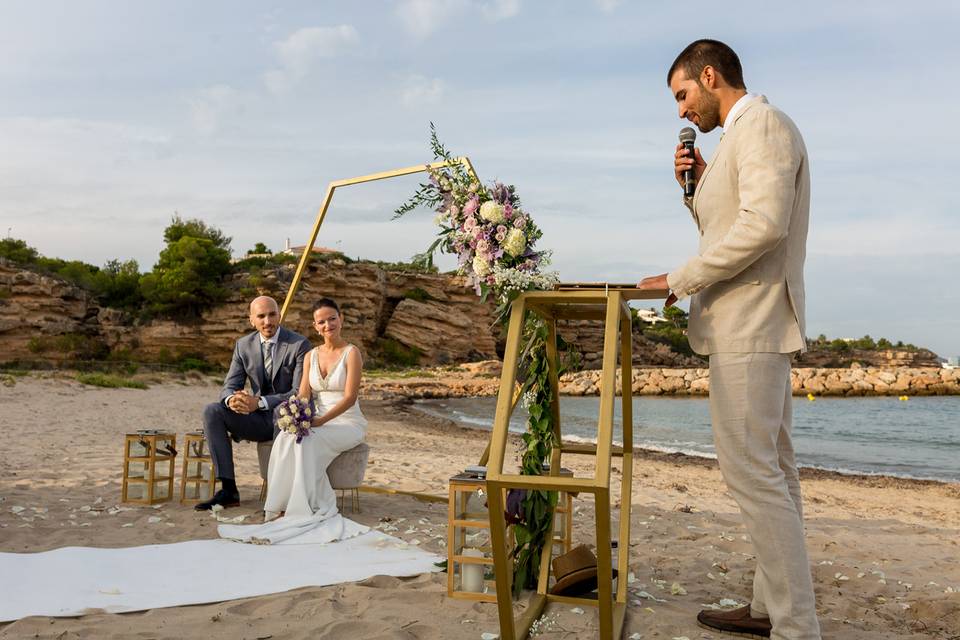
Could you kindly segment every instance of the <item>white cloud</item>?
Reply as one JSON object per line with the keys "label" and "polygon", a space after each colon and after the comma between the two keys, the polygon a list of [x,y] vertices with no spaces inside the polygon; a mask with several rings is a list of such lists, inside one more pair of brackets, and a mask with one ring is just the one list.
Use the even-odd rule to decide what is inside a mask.
{"label": "white cloud", "polygon": [[615,10],[622,2],[622,0],[595,0],[596,3],[601,10],[605,12],[609,13]]}
{"label": "white cloud", "polygon": [[467,6],[466,0],[404,0],[397,5],[396,13],[404,27],[412,36],[419,38],[424,38],[436,31]]}
{"label": "white cloud", "polygon": [[234,89],[227,85],[220,84],[202,89],[190,101],[190,119],[195,129],[201,134],[208,135],[216,133],[219,129],[224,115],[234,112],[238,109],[239,93]]}
{"label": "white cloud", "polygon": [[520,12],[521,4],[521,0],[494,0],[491,2],[484,3],[481,7],[482,12],[487,19],[493,21],[497,21],[514,17]]}
{"label": "white cloud", "polygon": [[291,88],[311,71],[319,60],[334,58],[349,52],[359,43],[359,34],[352,25],[343,24],[331,27],[308,27],[297,30],[283,40],[273,43],[281,67],[266,72],[263,78],[268,90],[274,93],[280,93]]}
{"label": "white cloud", "polygon": [[434,104],[440,101],[444,92],[445,86],[442,80],[438,78],[428,78],[421,75],[411,75],[406,80],[405,85],[401,92],[401,102],[408,107],[415,107],[430,104]]}

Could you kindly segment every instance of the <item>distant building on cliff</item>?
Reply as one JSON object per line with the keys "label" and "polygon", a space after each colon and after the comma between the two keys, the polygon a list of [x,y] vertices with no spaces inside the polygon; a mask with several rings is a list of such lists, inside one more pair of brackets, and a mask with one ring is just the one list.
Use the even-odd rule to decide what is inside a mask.
{"label": "distant building on cliff", "polygon": [[668,322],[668,320],[660,315],[652,308],[648,309],[637,309],[637,316],[642,321],[654,325],[661,322]]}
{"label": "distant building on cliff", "polygon": [[[291,246],[289,237],[285,242],[285,246],[282,253],[290,255],[298,256],[302,255],[306,245],[295,246]],[[312,249],[311,253],[316,254],[337,254],[342,252],[332,248],[314,246]]]}

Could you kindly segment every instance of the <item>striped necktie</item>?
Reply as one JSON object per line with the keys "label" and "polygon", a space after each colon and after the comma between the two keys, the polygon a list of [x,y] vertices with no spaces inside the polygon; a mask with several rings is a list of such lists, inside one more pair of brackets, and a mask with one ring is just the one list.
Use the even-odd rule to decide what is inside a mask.
{"label": "striped necktie", "polygon": [[263,357],[266,380],[268,386],[272,383],[273,375],[273,343],[268,341],[263,343],[264,351],[264,357]]}

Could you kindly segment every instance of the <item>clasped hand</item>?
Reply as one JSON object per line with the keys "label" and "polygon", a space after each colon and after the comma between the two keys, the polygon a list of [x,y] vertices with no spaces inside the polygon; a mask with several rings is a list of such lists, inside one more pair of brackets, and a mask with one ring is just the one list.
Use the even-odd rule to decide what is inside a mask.
{"label": "clasped hand", "polygon": [[244,390],[239,390],[227,399],[227,406],[236,413],[244,415],[251,413],[259,409],[259,397],[251,395]]}

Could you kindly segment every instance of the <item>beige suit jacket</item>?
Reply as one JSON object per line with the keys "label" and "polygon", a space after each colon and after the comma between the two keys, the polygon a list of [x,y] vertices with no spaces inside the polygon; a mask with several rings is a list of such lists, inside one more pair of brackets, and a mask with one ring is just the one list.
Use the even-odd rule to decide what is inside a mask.
{"label": "beige suit jacket", "polygon": [[786,353],[805,350],[804,287],[803,270],[809,214],[810,185],[807,151],[796,125],[761,95],[746,104],[722,136],[715,153],[699,181],[693,198],[685,201],[700,232],[699,254],[668,275],[668,284],[678,298],[691,297],[688,336],[692,349],[701,354],[728,352],[763,352]]}

